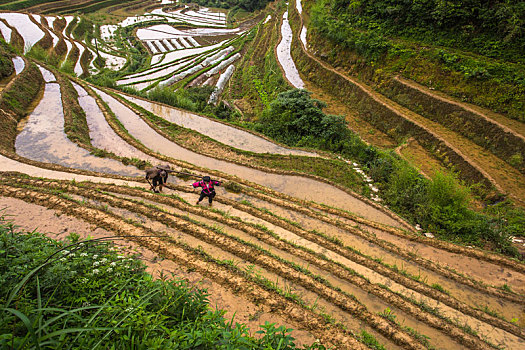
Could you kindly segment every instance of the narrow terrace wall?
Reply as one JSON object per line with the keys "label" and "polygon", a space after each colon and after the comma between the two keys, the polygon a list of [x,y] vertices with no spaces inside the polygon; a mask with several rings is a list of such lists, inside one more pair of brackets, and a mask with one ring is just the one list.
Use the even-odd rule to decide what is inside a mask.
{"label": "narrow terrace wall", "polygon": [[11,152],[15,151],[14,146],[17,133],[17,126],[19,121],[27,115],[27,111],[42,89],[44,84],[44,80],[40,71],[35,64],[32,63],[27,66],[13,82],[7,86],[0,98],[0,136],[0,149],[6,151]]}
{"label": "narrow terrace wall", "polygon": [[480,146],[487,149],[497,156],[506,161],[512,166],[516,167],[519,171],[525,174],[525,162],[518,164],[512,164],[509,160],[512,156],[521,155],[521,159],[525,159],[525,140],[510,132],[506,132],[503,128],[479,115],[454,104],[441,100],[405,84],[400,80],[394,78],[386,81],[380,84],[379,88],[384,95],[404,106],[420,114],[425,117],[461,134]]}
{"label": "narrow terrace wall", "polygon": [[401,115],[377,101],[359,87],[335,72],[325,67],[305,53],[298,38],[300,28],[298,24],[301,20],[294,5],[290,12],[290,21],[294,35],[292,42],[292,56],[300,72],[310,81],[321,87],[343,101],[352,108],[360,113],[361,117],[378,129],[391,136],[399,142],[409,137],[414,137],[427,149],[436,154],[445,162],[454,167],[471,183],[482,183],[488,187],[492,187],[491,182],[477,169],[469,163],[458,153],[439,139],[428,130],[406,119]]}

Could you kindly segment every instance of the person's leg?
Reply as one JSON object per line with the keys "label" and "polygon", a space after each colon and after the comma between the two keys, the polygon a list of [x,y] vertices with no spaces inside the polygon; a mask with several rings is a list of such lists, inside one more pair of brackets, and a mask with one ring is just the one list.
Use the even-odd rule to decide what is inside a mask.
{"label": "person's leg", "polygon": [[156,188],[159,184],[159,180],[157,178],[153,178],[152,181],[152,186],[153,192],[158,193],[157,189]]}
{"label": "person's leg", "polygon": [[214,192],[208,195],[209,203],[210,207],[212,204],[213,198],[215,197],[216,193]]}
{"label": "person's leg", "polygon": [[166,184],[168,176],[166,175],[165,177],[161,178],[159,185],[159,191],[162,192],[163,186]]}
{"label": "person's leg", "polygon": [[201,192],[200,196],[197,202],[195,203],[198,204],[204,199],[205,196],[206,198],[206,194],[203,192]]}

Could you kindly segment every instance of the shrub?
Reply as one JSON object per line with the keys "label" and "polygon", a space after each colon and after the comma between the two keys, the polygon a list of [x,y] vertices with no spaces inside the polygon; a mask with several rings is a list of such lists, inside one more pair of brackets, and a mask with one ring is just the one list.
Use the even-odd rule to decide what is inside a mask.
{"label": "shrub", "polygon": [[267,135],[283,143],[293,146],[315,146],[330,150],[335,150],[341,147],[345,137],[348,133],[345,119],[340,116],[327,115],[321,110],[326,106],[323,102],[310,98],[311,93],[305,90],[297,89],[292,89],[279,94],[276,99],[272,101],[264,111],[259,121],[260,124],[259,129]]}

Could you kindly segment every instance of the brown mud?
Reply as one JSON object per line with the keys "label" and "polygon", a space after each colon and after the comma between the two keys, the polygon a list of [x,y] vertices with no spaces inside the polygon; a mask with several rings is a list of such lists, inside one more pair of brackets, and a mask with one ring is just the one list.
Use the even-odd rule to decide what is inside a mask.
{"label": "brown mud", "polygon": [[[141,205],[132,204],[134,205],[129,205],[127,209],[132,210],[136,210],[137,207]],[[316,264],[316,260],[311,258],[310,257],[309,263],[314,264]],[[396,305],[403,305],[403,303],[398,300],[395,304]],[[153,216],[152,219],[163,220],[159,217]],[[396,297],[391,295],[391,296],[386,299],[389,300],[392,302],[392,297]],[[412,313],[416,313],[418,309],[419,308],[417,308],[413,310]],[[443,326],[444,325],[439,326],[438,324],[434,322],[435,323],[434,325],[442,328]],[[273,245],[279,246],[278,245],[281,243],[276,243],[275,241]],[[380,293],[379,296],[380,294],[382,298],[385,298],[385,295]],[[335,267],[330,270],[333,274]],[[345,278],[343,275],[342,277],[339,273],[339,277]],[[433,322],[428,320],[425,322],[429,322],[431,323]],[[507,340],[503,342],[507,342],[509,341],[507,338]],[[214,220],[218,219],[215,216]],[[98,196],[95,194],[93,194],[93,196]],[[452,332],[453,335],[454,333],[454,331],[450,331]],[[156,197],[153,195],[149,195],[154,197]],[[407,306],[405,304],[405,310]],[[494,330],[490,331],[493,332],[494,332]],[[384,292],[385,291],[381,292],[384,293]],[[467,324],[469,324],[468,321]],[[463,340],[462,344],[464,342]],[[479,346],[479,345],[480,344],[476,345]],[[163,197],[158,197],[161,198]],[[253,232],[252,235],[254,234]]]}
{"label": "brown mud", "polygon": [[[229,268],[208,262],[205,256],[192,250],[169,239],[159,236],[159,240],[154,242],[150,239],[145,240],[140,237],[152,234],[149,230],[125,222],[108,213],[91,208],[81,207],[71,202],[49,195],[25,189],[15,189],[0,185],[3,196],[15,196],[20,199],[43,205],[47,207],[60,210],[94,223],[95,222],[100,226],[115,232],[130,240],[133,240],[173,261],[181,263],[202,273],[246,296],[249,300],[270,306],[274,312],[280,312],[289,319],[298,322],[326,344],[338,344],[342,348],[363,348],[357,341],[340,328],[327,326],[325,321],[318,315],[299,306],[276,294],[261,288],[257,285],[249,282],[243,277]],[[423,348],[418,345],[412,348]]]}

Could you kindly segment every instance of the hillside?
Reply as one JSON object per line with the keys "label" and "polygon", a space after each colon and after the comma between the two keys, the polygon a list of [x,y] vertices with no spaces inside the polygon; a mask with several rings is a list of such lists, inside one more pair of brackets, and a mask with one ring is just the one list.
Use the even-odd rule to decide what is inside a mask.
{"label": "hillside", "polygon": [[[0,250],[17,261],[1,278],[9,282],[0,295],[0,345],[54,348],[60,343],[79,348],[104,335],[97,347],[141,345],[148,348],[347,349],[457,349],[522,348],[525,344],[525,164],[523,104],[522,7],[512,2],[468,2],[464,8],[443,8],[441,2],[423,1],[417,6],[398,1],[235,1],[176,4],[166,1],[9,1],[0,3],[0,135],[0,199],[2,243]],[[201,191],[190,185],[207,174],[219,182],[213,203],[195,203]],[[170,166],[169,180],[161,193],[153,192],[144,170],[156,165]],[[155,297],[143,290],[127,300],[125,278],[156,291]],[[134,267],[113,283],[109,276],[121,258]],[[71,330],[59,332],[52,307],[71,318]],[[185,299],[192,309],[169,303],[175,293]],[[108,329],[95,323],[120,318]],[[115,248],[98,248],[101,241],[114,241]],[[53,251],[68,249],[61,259],[54,259]],[[47,241],[32,230],[65,242]],[[55,295],[55,285],[70,286]],[[97,290],[99,276],[108,287]],[[149,298],[159,299],[159,309]],[[485,20],[497,15],[500,22]]]}

